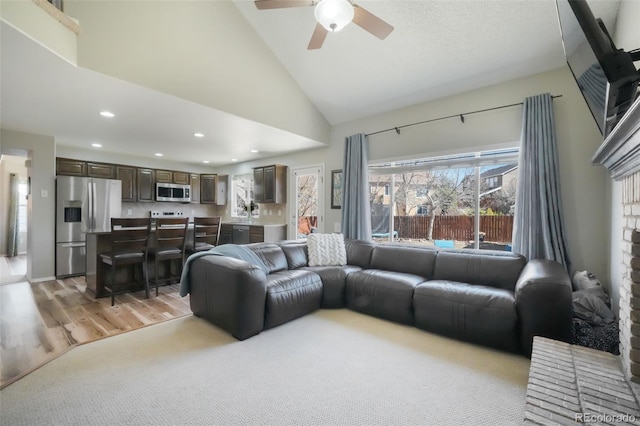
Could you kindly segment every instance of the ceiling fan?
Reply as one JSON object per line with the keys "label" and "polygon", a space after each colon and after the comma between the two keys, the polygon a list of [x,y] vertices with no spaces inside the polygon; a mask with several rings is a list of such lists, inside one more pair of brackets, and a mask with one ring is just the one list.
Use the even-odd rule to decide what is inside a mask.
{"label": "ceiling fan", "polygon": [[384,39],[393,31],[394,27],[361,7],[353,3],[352,0],[255,0],[254,3],[259,10],[308,6],[314,6],[314,14],[318,22],[311,38],[308,48],[309,50],[318,49],[322,46],[328,32],[335,32],[342,29],[352,21],[365,30],[382,40]]}

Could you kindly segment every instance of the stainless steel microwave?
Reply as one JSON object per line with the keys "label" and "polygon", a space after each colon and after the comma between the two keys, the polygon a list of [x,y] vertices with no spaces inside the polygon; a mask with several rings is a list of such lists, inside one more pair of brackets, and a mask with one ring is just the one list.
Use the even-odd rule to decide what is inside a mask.
{"label": "stainless steel microwave", "polygon": [[190,192],[190,185],[175,184],[167,183],[156,183],[156,201],[173,202],[181,202],[185,203],[191,201]]}

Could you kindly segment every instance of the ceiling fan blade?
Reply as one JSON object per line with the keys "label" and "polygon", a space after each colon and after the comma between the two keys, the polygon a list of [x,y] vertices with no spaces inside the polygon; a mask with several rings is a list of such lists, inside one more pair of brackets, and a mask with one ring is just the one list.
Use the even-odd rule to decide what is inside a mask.
{"label": "ceiling fan blade", "polygon": [[361,7],[354,4],[354,15],[353,22],[368,32],[382,40],[386,38],[394,29],[394,27]]}
{"label": "ceiling fan blade", "polygon": [[296,7],[309,6],[313,5],[313,0],[255,0],[254,3],[259,10]]}
{"label": "ceiling fan blade", "polygon": [[313,50],[321,48],[326,37],[328,32],[322,25],[318,23],[314,31],[308,46],[307,50]]}

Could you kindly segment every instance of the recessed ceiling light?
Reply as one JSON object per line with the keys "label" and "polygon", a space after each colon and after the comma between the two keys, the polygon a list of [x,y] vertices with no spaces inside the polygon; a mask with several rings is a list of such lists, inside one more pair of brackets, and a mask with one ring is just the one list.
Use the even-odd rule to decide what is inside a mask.
{"label": "recessed ceiling light", "polygon": [[99,143],[92,143],[91,145],[94,147],[99,148],[103,146]]}
{"label": "recessed ceiling light", "polygon": [[194,137],[196,137],[200,138],[204,137],[204,134],[202,133],[196,132],[198,133],[194,133]]}
{"label": "recessed ceiling light", "polygon": [[239,160],[235,158],[234,158],[230,160],[233,162],[237,162]]}
{"label": "recessed ceiling light", "polygon": [[255,149],[250,150],[251,153],[258,153],[259,151]]}
{"label": "recessed ceiling light", "polygon": [[155,153],[155,156],[161,157],[164,155],[161,153]]}
{"label": "recessed ceiling light", "polygon": [[208,160],[203,160],[202,162],[206,164],[209,164],[210,161]]}
{"label": "recessed ceiling light", "polygon": [[112,118],[116,115],[109,111],[101,111],[100,114],[101,116],[109,118]]}

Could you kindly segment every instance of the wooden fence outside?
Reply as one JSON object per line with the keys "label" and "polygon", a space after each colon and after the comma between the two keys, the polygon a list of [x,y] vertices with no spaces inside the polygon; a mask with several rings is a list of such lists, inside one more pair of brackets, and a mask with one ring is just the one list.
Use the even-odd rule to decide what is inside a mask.
{"label": "wooden fence outside", "polygon": [[[435,216],[432,239],[438,239],[455,240],[462,241],[473,240],[474,220],[474,216]],[[513,216],[480,216],[480,232],[484,232],[484,240],[494,242],[510,243],[512,239]],[[394,230],[398,232],[398,238],[411,239],[426,239],[428,235],[430,216],[394,216]]]}

